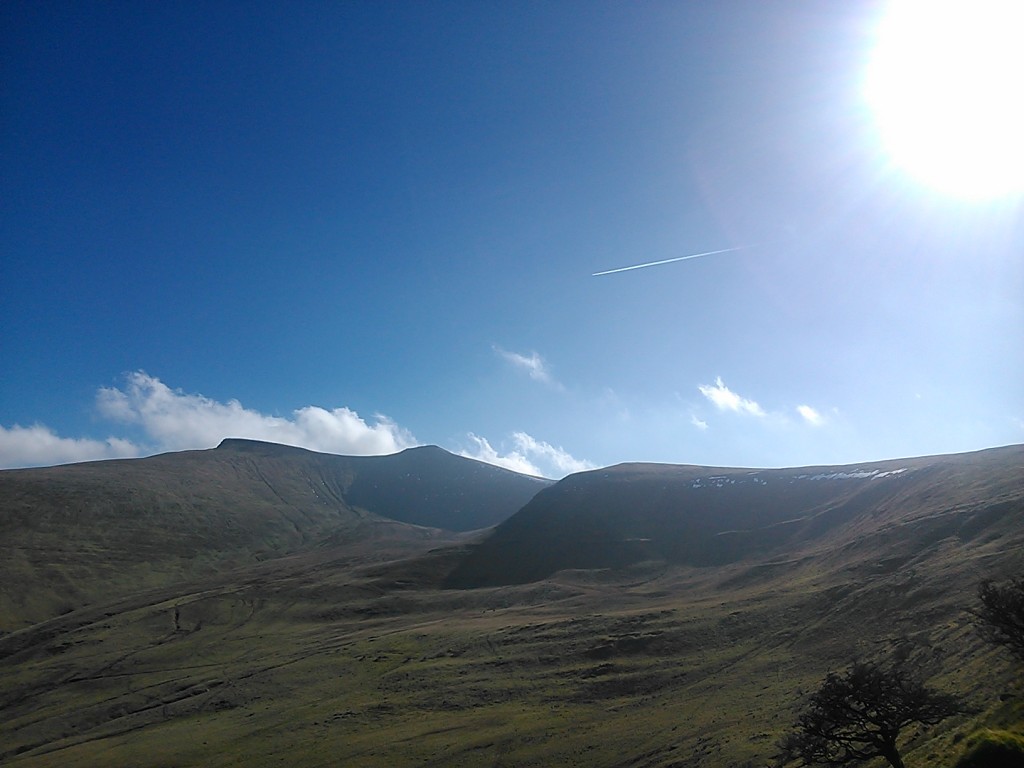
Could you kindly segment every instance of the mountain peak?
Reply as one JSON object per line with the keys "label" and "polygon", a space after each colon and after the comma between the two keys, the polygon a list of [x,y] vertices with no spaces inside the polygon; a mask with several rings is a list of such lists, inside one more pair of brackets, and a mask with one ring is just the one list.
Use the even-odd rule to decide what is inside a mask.
{"label": "mountain peak", "polygon": [[293,455],[298,452],[310,452],[309,450],[301,447],[267,441],[244,438],[236,438],[232,437],[223,439],[214,450],[217,451],[256,454],[266,456],[277,456],[289,454]]}
{"label": "mountain peak", "polygon": [[[248,438],[229,437],[223,439],[214,450],[236,451],[243,452],[254,452],[263,454],[284,451],[306,451],[314,453],[324,453],[328,455],[343,455],[348,456],[348,454],[339,454],[328,451],[319,451],[292,445]],[[371,454],[376,455],[408,455],[431,456],[454,455],[437,445],[422,445],[407,448],[394,454]]]}
{"label": "mountain peak", "polygon": [[450,452],[434,444],[427,445],[419,445],[404,449],[399,453],[406,454],[435,455],[440,455],[444,454],[448,455],[452,455]]}

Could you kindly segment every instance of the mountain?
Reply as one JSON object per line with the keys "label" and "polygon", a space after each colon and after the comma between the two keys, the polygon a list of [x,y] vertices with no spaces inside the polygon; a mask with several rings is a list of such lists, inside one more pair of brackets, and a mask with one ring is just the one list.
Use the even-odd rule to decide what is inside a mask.
{"label": "mountain", "polygon": [[462,588],[521,583],[544,579],[563,569],[621,568],[647,560],[695,566],[716,566],[747,560],[788,559],[812,546],[840,547],[872,534],[887,538],[877,555],[911,553],[948,537],[996,536],[1019,523],[1024,512],[1024,446],[1013,446],[966,454],[883,461],[849,466],[787,469],[746,469],[646,464],[629,464],[572,475],[537,494],[524,508],[500,525],[461,561],[447,579],[448,586]]}
{"label": "mountain", "polygon": [[354,457],[330,455],[276,444],[230,439],[214,449],[164,454],[148,458],[93,462],[47,468],[0,471],[0,632],[102,599],[109,599],[145,586],[159,586],[188,577],[315,548],[345,546],[381,556],[393,548],[452,540],[450,533],[491,526],[515,512],[550,481],[525,476],[430,447],[413,448],[391,456]]}
{"label": "mountain", "polygon": [[[980,581],[1018,576],[1024,563],[1024,447],[841,467],[772,470],[626,465],[578,475],[543,490],[486,538],[459,536],[384,518],[349,504],[360,474],[374,505],[401,498],[357,462],[263,444],[230,442],[213,451],[3,475],[0,562],[9,607],[22,592],[29,607],[49,595],[70,602],[65,611],[0,634],[0,763],[16,768],[109,765],[410,768],[425,765],[611,768],[749,768],[773,764],[776,746],[826,675],[857,659],[913,663],[935,688],[964,696],[965,712],[937,726],[901,735],[905,762],[920,768],[950,768],[980,729],[1024,732],[1024,704],[1010,654],[983,641],[971,614]],[[413,476],[423,465],[456,478],[466,465],[431,448],[383,459]],[[26,476],[42,486],[44,526],[32,515]],[[470,589],[442,588],[446,585],[520,581]],[[53,580],[47,592],[31,580],[39,575]],[[12,506],[18,488],[25,505]]]}
{"label": "mountain", "polygon": [[345,493],[346,501],[355,507],[370,510],[379,515],[404,522],[455,531],[467,531],[493,526],[503,521],[520,508],[540,490],[551,484],[550,480],[524,475],[488,464],[455,456],[436,446],[426,446],[406,450],[394,455],[378,457],[351,457],[347,459],[353,473],[352,481]]}

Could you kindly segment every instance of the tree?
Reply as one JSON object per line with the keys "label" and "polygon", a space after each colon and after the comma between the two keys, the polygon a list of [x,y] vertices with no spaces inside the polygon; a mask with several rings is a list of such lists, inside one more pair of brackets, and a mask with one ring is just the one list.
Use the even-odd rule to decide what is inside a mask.
{"label": "tree", "polygon": [[869,663],[856,663],[844,674],[830,673],[818,691],[812,695],[807,710],[799,717],[794,730],[780,744],[784,761],[800,760],[802,766],[819,765],[841,766],[882,756],[895,768],[905,767],[896,744],[901,730],[912,724],[932,725],[961,710],[956,697],[930,690],[904,663],[885,667]]}
{"label": "tree", "polygon": [[1004,586],[997,585],[990,580],[983,581],[979,587],[978,596],[981,606],[973,612],[978,622],[978,630],[984,639],[993,644],[1005,646],[1019,661],[1024,662],[1024,578],[1013,578]]}

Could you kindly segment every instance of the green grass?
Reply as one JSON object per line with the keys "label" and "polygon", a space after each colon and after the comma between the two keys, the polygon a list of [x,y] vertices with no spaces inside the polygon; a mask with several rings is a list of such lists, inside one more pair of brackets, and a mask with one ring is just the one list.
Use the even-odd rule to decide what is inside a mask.
{"label": "green grass", "polygon": [[995,730],[987,728],[972,734],[966,741],[966,749],[954,768],[1019,768],[1024,762],[1024,734],[1001,730]]}
{"label": "green grass", "polygon": [[810,562],[766,576],[756,569],[673,569],[606,576],[580,572],[536,585],[467,591],[381,588],[381,571],[299,560],[199,585],[185,595],[167,591],[105,610],[67,614],[55,629],[5,661],[0,676],[0,741],[10,766],[412,766],[435,765],[494,766],[764,766],[804,699],[826,673],[853,658],[908,648],[935,674],[933,685],[965,694],[977,711],[906,739],[908,766],[950,766],[967,736],[992,717],[1011,678],[1011,663],[977,638],[963,609],[973,596],[973,571],[1005,567],[1015,554],[991,551],[963,560],[963,553],[938,553],[910,579],[905,571],[854,577],[842,567]]}
{"label": "green grass", "polygon": [[[0,634],[25,628],[66,611],[131,595],[142,589],[160,587],[289,555],[342,548],[371,557],[422,548],[423,542],[449,543],[459,538],[451,531],[483,527],[511,514],[546,483],[434,449],[415,449],[386,457],[344,457],[249,441],[231,441],[222,449],[165,454],[144,459],[103,461],[47,468],[0,471]],[[416,520],[404,520],[402,509]]]}
{"label": "green grass", "polygon": [[[153,499],[103,506],[130,490],[118,476],[103,476],[102,494],[74,484],[49,516],[34,515],[35,500],[17,495],[0,523],[7,558],[0,561],[0,628],[21,628],[0,635],[0,764],[15,766],[291,766],[662,766],[763,768],[824,674],[860,659],[911,656],[939,689],[964,695],[970,711],[933,728],[905,733],[901,743],[908,767],[950,768],[982,728],[1020,732],[1024,716],[1012,660],[980,639],[967,612],[980,579],[1019,573],[1023,562],[1019,471],[1003,466],[981,485],[969,472],[938,488],[923,478],[895,501],[803,538],[769,558],[703,568],[643,561],[621,571],[569,570],[537,583],[470,590],[438,589],[459,559],[457,548],[411,558],[445,542],[435,531],[403,527],[340,505],[328,509],[315,494],[307,507],[280,505],[266,481],[251,487],[245,474],[215,472],[203,481],[220,495],[214,511],[190,491],[189,503],[159,475]],[[297,499],[311,487],[300,475],[281,469],[273,487]],[[100,505],[89,520],[77,520],[76,504],[90,498]]]}

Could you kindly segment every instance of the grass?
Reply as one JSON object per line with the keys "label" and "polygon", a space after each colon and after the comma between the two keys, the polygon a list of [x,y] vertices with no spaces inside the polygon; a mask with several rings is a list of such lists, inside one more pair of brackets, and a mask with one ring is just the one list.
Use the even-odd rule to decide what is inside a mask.
{"label": "grass", "polygon": [[270,569],[236,572],[231,580],[195,584],[188,592],[166,590],[99,611],[70,613],[52,631],[6,659],[0,676],[3,758],[10,766],[329,766],[551,766],[763,766],[774,755],[774,743],[790,726],[801,702],[826,673],[856,656],[879,655],[903,646],[924,660],[939,687],[966,694],[978,711],[907,739],[908,765],[949,767],[964,737],[986,723],[1010,679],[1011,664],[977,638],[963,609],[973,596],[973,570],[1007,568],[1018,552],[939,553],[915,573],[883,569],[868,577],[813,560],[769,573],[741,566],[721,569],[642,569],[620,574],[570,573],[541,584],[467,591],[384,588],[381,568],[295,559]]}
{"label": "grass", "polygon": [[[488,766],[763,767],[824,675],[859,659],[911,656],[938,689],[963,694],[970,710],[933,728],[905,733],[901,743],[908,766],[949,768],[985,728],[1017,734],[1024,723],[1021,690],[1010,658],[979,639],[968,613],[980,580],[1018,574],[1024,561],[1019,464],[1001,462],[981,481],[959,465],[982,458],[960,457],[937,486],[932,473],[909,479],[887,503],[850,516],[807,518],[804,535],[732,564],[637,562],[622,570],[563,570],[537,583],[470,589],[440,589],[470,546],[464,538],[398,524],[319,498],[324,487],[282,466],[252,486],[247,459],[236,474],[208,466],[201,485],[218,499],[212,507],[194,493],[169,493],[158,465],[181,456],[130,465],[156,473],[153,499],[123,500],[134,488],[116,475],[103,475],[98,491],[72,482],[51,515],[39,515],[27,485],[9,497],[0,532],[10,557],[0,560],[0,655],[0,764],[28,768],[51,766]],[[580,547],[579,528],[556,528],[566,547]],[[76,504],[96,502],[87,521]],[[59,484],[42,488],[43,500],[62,490]],[[504,557],[528,559],[528,553],[512,547]],[[651,479],[662,469],[628,468]]]}
{"label": "grass", "polygon": [[219,449],[173,453],[141,459],[104,461],[57,467],[0,471],[0,633],[21,629],[66,611],[133,593],[289,555],[345,545],[364,554],[419,548],[420,541],[454,541],[456,531],[483,528],[511,514],[547,483],[427,447],[383,457],[349,457],[321,454],[285,446],[234,440]]}

